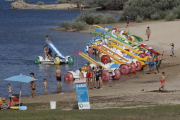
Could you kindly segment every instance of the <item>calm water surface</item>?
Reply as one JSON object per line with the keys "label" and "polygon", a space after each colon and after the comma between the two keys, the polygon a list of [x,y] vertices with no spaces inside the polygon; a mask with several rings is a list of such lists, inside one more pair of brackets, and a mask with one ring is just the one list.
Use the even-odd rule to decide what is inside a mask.
{"label": "calm water surface", "polygon": [[[54,77],[54,73],[56,68],[54,65],[41,65],[34,64],[35,58],[39,55],[43,55],[43,49],[44,39],[47,34],[52,41],[61,52],[62,54],[67,55],[74,56],[74,51],[77,50],[83,51],[86,44],[94,35],[90,34],[84,34],[72,32],[54,31],[49,29],[57,26],[61,21],[70,21],[75,18],[80,14],[80,11],[69,10],[71,11],[63,10],[10,10],[10,3],[12,2],[8,2],[4,1],[0,1],[0,60],[0,66],[1,70],[0,73],[1,77],[0,82],[0,93],[7,97],[8,95],[7,86],[8,82],[13,88],[13,94],[17,94],[19,91],[19,82],[12,82],[4,81],[4,79],[12,76],[21,74],[28,75],[32,72],[34,72],[36,77],[39,80],[36,82],[37,88],[37,95],[44,94],[44,91],[42,83],[44,78],[46,78],[49,86],[48,90],[48,94],[59,92],[66,92],[75,90],[75,85],[72,83],[67,83],[62,81],[63,86],[62,90],[57,89],[57,85],[56,81]],[[73,65],[61,65],[60,69],[62,70],[63,74],[63,80],[65,74],[69,71],[78,69],[84,65],[87,61],[79,56],[78,59],[78,63]],[[31,91],[29,88],[29,84],[23,83],[22,88],[22,95],[30,95]],[[41,0],[47,4],[51,4],[56,1],[50,0]],[[36,3],[39,0],[31,0]]]}

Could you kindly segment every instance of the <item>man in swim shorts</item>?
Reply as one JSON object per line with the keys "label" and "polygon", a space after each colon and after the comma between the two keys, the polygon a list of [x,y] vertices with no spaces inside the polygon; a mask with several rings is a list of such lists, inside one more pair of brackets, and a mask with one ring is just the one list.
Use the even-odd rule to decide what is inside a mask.
{"label": "man in swim shorts", "polygon": [[57,67],[55,73],[55,78],[57,81],[57,87],[59,87],[59,83],[61,88],[62,86],[61,78],[62,76],[62,71],[58,68],[60,67]]}
{"label": "man in swim shorts", "polygon": [[149,72],[152,73],[154,68],[154,59],[153,54],[152,52],[148,58],[149,64]]}
{"label": "man in swim shorts", "polygon": [[160,81],[162,85],[159,89],[160,92],[161,90],[164,91],[165,81],[165,72],[162,72],[162,76],[160,77]]}
{"label": "man in swim shorts", "polygon": [[160,58],[158,53],[156,53],[156,68],[159,74],[159,69],[161,62]]}
{"label": "man in swim shorts", "polygon": [[89,86],[89,85],[91,81],[90,82],[91,74],[91,67],[89,61],[87,64],[86,70],[87,74],[86,72],[86,78],[87,86]]}

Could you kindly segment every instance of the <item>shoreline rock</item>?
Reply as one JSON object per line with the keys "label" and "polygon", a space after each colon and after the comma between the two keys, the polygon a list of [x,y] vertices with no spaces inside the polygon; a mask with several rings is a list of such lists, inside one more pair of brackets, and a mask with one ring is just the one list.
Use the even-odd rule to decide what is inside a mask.
{"label": "shoreline rock", "polygon": [[74,10],[78,9],[75,4],[69,5],[71,4],[59,4],[55,5],[55,4],[44,5],[30,4],[27,3],[23,1],[19,2],[20,1],[16,1],[12,3],[11,4],[11,9],[14,10],[29,10],[44,9],[53,9],[51,10],[55,9],[53,10],[60,9],[68,9],[68,7],[72,10],[73,9]]}

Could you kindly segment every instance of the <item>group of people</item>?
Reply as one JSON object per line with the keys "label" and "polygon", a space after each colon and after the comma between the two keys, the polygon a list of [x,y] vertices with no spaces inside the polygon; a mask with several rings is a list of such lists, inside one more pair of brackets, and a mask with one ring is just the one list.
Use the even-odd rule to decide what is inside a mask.
{"label": "group of people", "polygon": [[153,73],[154,67],[154,62],[155,60],[157,72],[159,73],[159,69],[161,64],[160,56],[157,52],[154,56],[154,53],[150,53],[150,56],[148,57],[149,65],[149,72],[150,74]]}
{"label": "group of people", "polygon": [[[86,70],[87,74],[86,72],[86,77],[87,87],[90,88],[90,85],[93,90],[95,87],[95,83],[96,85],[96,89],[99,89],[97,88],[101,89],[103,88],[103,84],[102,75],[103,71],[102,66],[98,65],[96,67],[94,66],[91,68],[89,61],[87,64]],[[80,70],[79,77],[80,80],[85,79],[84,76],[83,72],[82,71],[80,67],[79,72]]]}
{"label": "group of people", "polygon": [[[49,50],[47,50],[48,46],[46,44],[44,48],[44,53],[45,59],[52,60],[53,60],[52,51],[49,47]],[[45,39],[47,41],[50,43],[50,40],[48,34]]]}

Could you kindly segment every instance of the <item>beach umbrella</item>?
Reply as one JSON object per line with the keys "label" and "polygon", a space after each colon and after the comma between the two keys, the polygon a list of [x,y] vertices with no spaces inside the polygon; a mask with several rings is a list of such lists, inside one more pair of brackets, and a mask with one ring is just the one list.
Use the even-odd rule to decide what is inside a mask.
{"label": "beach umbrella", "polygon": [[20,88],[19,101],[19,107],[20,105],[21,101],[20,103],[21,99],[21,84],[22,82],[29,83],[31,81],[38,80],[34,78],[29,76],[24,75],[20,74],[22,75],[18,75],[5,79],[7,81],[11,81],[20,82]]}

